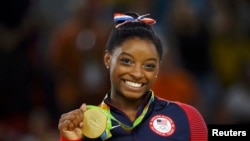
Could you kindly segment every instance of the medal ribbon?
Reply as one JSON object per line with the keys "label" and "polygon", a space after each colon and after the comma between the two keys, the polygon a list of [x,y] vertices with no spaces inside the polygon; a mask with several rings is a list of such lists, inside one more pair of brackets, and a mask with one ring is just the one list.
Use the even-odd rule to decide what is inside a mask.
{"label": "medal ribbon", "polygon": [[[113,116],[110,111],[110,107],[104,102],[104,100],[101,102],[100,107],[95,106],[91,105],[89,105],[88,104],[87,109],[96,108],[100,109],[105,115],[107,118],[106,130],[104,132],[100,137],[103,139],[101,140],[105,140],[111,137],[112,135],[110,131],[111,130],[115,127],[118,127],[116,126],[112,127],[112,123],[111,120],[113,120],[117,122],[123,129],[127,130],[131,130],[141,123],[147,112],[150,105],[154,100],[154,95],[152,91],[151,92],[151,97],[150,99],[139,116],[137,117],[133,123],[133,125],[131,126],[125,124],[120,121]],[[104,99],[105,99],[109,96],[107,94]]]}

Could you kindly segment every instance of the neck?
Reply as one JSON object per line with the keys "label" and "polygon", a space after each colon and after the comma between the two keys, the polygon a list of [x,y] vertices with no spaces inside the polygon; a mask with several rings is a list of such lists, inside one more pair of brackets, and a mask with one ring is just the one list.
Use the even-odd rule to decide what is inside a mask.
{"label": "neck", "polygon": [[135,100],[129,99],[126,98],[116,94],[117,95],[115,95],[111,93],[110,97],[111,101],[112,104],[120,109],[129,117],[131,121],[134,121],[136,118],[137,111],[140,105],[143,100],[143,98]]}
{"label": "neck", "polygon": [[128,110],[137,110],[141,103],[143,99],[136,99],[138,100],[128,99],[121,96],[113,95],[111,93],[111,103],[121,109]]}

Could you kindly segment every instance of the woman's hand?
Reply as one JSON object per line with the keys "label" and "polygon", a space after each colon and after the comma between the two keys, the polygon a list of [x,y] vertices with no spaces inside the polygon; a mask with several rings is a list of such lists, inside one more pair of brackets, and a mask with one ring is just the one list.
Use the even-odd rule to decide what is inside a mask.
{"label": "woman's hand", "polygon": [[82,104],[80,108],[69,112],[67,113],[62,114],[60,119],[59,121],[58,128],[60,132],[60,135],[64,138],[70,140],[77,140],[82,138],[83,136],[82,132],[83,122],[83,112],[85,112],[87,108],[85,103],[83,104]]}

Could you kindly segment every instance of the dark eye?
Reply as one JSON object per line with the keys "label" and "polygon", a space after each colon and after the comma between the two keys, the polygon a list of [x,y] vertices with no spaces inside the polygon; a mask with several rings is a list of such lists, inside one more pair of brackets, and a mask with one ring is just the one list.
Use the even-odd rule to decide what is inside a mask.
{"label": "dark eye", "polygon": [[121,61],[121,62],[126,65],[132,65],[132,61],[129,59],[123,58],[119,60]]}
{"label": "dark eye", "polygon": [[147,69],[152,70],[156,68],[156,65],[154,64],[147,64],[143,66],[143,67]]}

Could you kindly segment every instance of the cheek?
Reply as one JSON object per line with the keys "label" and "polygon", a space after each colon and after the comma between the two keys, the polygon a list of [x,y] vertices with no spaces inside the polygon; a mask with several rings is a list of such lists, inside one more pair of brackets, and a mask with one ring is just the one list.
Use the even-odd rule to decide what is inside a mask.
{"label": "cheek", "polygon": [[157,77],[156,78],[156,73],[150,73],[152,74],[148,74],[147,77],[149,80],[150,81],[152,82],[150,83],[154,83],[155,82]]}
{"label": "cheek", "polygon": [[114,78],[114,76],[118,77],[122,75],[128,71],[128,69],[122,66],[117,65],[113,65],[110,71],[111,74]]}
{"label": "cheek", "polygon": [[157,78],[154,76],[154,78],[152,80],[152,84],[151,84],[152,86],[155,82]]}
{"label": "cheek", "polygon": [[147,78],[149,82],[150,80],[150,83],[154,83],[155,82],[157,78],[157,73],[158,75],[157,71],[153,71],[155,72],[146,72],[145,75]]}
{"label": "cheek", "polygon": [[112,64],[110,70],[110,75],[114,77],[117,76],[118,76],[124,71],[122,66],[119,66],[119,64],[113,63]]}

